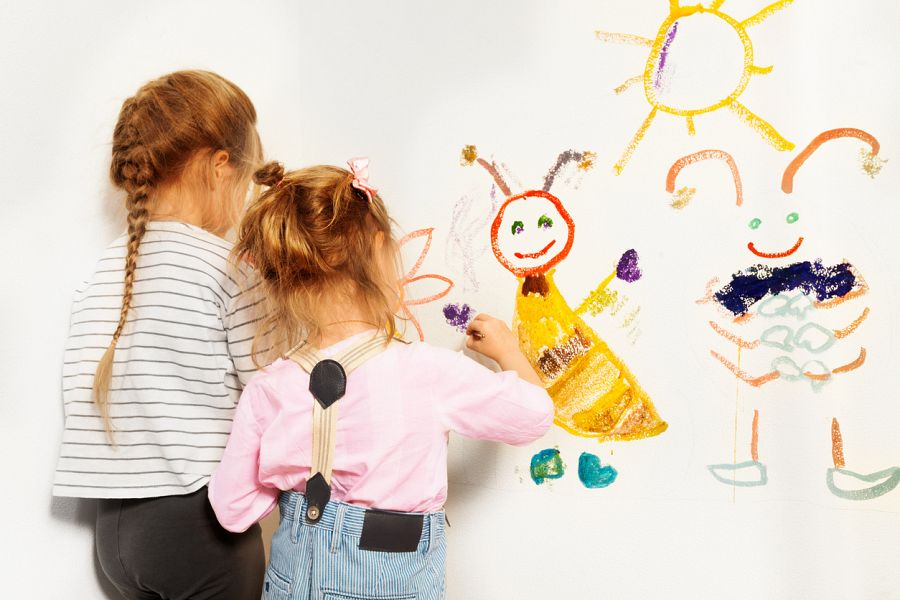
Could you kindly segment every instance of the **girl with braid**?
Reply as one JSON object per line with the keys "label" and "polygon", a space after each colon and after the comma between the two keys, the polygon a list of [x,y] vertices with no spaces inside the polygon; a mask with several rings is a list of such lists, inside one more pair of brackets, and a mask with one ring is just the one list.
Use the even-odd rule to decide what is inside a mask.
{"label": "girl with braid", "polygon": [[262,159],[254,107],[242,89],[212,72],[182,70],[149,82],[123,103],[113,134],[110,175],[114,185],[125,193],[127,232],[106,248],[93,275],[75,295],[63,369],[65,424],[53,495],[97,499],[96,546],[101,568],[126,599],[258,599],[262,585],[265,556],[258,525],[238,534],[227,532],[218,523],[207,499],[207,484],[223,453],[242,385],[253,372],[254,305],[249,272],[228,267],[231,244],[222,238],[240,219],[252,174]]}

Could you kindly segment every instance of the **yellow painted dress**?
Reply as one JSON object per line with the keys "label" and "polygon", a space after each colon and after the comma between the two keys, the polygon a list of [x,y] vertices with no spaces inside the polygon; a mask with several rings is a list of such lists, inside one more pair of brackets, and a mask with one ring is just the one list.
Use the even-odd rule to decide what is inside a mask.
{"label": "yellow painted dress", "polygon": [[625,365],[583,320],[568,305],[553,281],[552,272],[520,279],[513,324],[522,351],[539,374],[555,405],[555,422],[571,433],[585,437],[597,437],[598,441],[631,440],[658,435],[667,429],[667,423],[660,418],[651,400]]}

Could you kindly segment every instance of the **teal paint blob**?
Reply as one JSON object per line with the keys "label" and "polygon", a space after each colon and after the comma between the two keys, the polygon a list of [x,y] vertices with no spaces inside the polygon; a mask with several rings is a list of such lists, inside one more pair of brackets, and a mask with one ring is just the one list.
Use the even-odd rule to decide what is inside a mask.
{"label": "teal paint blob", "polygon": [[565,466],[562,460],[558,449],[551,448],[542,450],[532,457],[530,467],[530,475],[535,484],[541,485],[548,479],[559,479],[565,474]]}
{"label": "teal paint blob", "polygon": [[609,486],[616,480],[618,473],[616,469],[610,465],[602,465],[599,457],[591,453],[583,452],[579,458],[578,474],[580,480],[585,487],[590,488],[604,488]]}

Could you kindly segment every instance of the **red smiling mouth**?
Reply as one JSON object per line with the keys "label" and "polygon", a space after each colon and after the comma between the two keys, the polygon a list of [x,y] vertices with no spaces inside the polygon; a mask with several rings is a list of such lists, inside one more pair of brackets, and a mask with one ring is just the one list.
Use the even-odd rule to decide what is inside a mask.
{"label": "red smiling mouth", "polygon": [[749,242],[747,246],[752,253],[763,258],[783,258],[789,256],[798,250],[804,239],[801,235],[798,239],[794,246],[787,250],[782,252],[770,253],[761,252],[756,249],[753,242]]}
{"label": "red smiling mouth", "polygon": [[537,252],[524,254],[517,252],[514,253],[514,256],[520,259],[531,259],[538,258],[542,256],[548,252],[550,248],[554,245],[556,240],[552,240],[550,243],[541,250]]}

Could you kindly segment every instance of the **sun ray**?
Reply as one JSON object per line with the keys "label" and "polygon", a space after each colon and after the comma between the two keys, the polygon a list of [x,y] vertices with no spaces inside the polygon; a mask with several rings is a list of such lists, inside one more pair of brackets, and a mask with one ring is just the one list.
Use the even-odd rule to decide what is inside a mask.
{"label": "sun ray", "polygon": [[597,39],[604,42],[651,47],[653,44],[653,40],[638,35],[612,32],[607,32],[598,30],[594,32]]}
{"label": "sun ray", "polygon": [[745,29],[756,25],[762,22],[776,12],[781,10],[794,2],[794,0],[780,0],[767,6],[754,15],[745,20],[740,23]]}
{"label": "sun ray", "polygon": [[713,11],[717,10],[724,4],[725,0],[716,0],[710,4],[709,9],[709,10]]}
{"label": "sun ray", "polygon": [[687,126],[688,134],[692,136],[696,134],[696,131],[693,116],[689,115],[685,117]]}
{"label": "sun ray", "polygon": [[771,65],[767,67],[762,67],[755,65],[748,67],[749,72],[754,75],[759,75],[768,74],[772,72],[774,65]]}
{"label": "sun ray", "polygon": [[739,119],[752,128],[771,145],[778,150],[783,151],[788,151],[794,148],[795,144],[787,140],[776,131],[773,126],[763,119],[758,116],[738,101],[736,100],[727,107],[737,115]]}
{"label": "sun ray", "polygon": [[641,83],[643,79],[643,75],[636,75],[626,80],[620,85],[613,89],[617,95],[622,93],[632,86],[638,83]]}
{"label": "sun ray", "polygon": [[644,121],[638,131],[637,131],[614,168],[617,175],[621,174],[638,145],[658,112],[658,108],[654,107]]}

